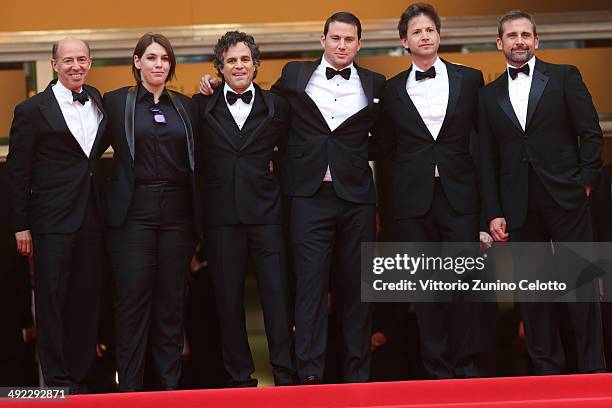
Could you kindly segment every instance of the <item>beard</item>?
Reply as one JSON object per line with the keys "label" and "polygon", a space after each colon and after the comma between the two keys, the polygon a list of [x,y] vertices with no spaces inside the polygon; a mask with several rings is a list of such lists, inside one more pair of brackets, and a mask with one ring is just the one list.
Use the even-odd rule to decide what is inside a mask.
{"label": "beard", "polygon": [[[530,60],[534,56],[532,48],[526,48],[522,47],[520,48],[512,49],[507,55],[506,53],[506,58],[511,62],[515,64],[523,64]],[[524,51],[521,53],[516,51]]]}

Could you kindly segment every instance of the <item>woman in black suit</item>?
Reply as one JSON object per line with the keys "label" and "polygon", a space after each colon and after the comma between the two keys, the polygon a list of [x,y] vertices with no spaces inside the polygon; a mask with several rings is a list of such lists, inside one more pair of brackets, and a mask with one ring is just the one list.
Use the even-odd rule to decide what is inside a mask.
{"label": "woman in black suit", "polygon": [[142,391],[146,349],[150,348],[159,389],[177,389],[180,372],[180,360],[183,344],[183,323],[184,277],[195,248],[195,228],[193,180],[194,161],[192,128],[189,113],[189,98],[166,88],[166,82],[172,79],[175,72],[176,61],[170,41],[162,35],[149,33],[141,37],[134,50],[132,69],[137,84],[104,94],[103,104],[110,118],[105,140],[114,148],[113,171],[108,190],[108,218],[109,224],[108,245],[115,281],[115,312],[117,340],[117,353],[120,391]]}

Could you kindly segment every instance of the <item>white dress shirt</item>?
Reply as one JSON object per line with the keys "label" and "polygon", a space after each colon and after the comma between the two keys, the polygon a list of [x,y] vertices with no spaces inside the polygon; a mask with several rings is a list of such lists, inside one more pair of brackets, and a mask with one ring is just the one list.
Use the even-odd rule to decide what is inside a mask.
{"label": "white dress shirt", "polygon": [[[309,97],[314,101],[326,122],[329,128],[333,131],[346,120],[367,106],[368,102],[360,80],[359,75],[352,62],[348,67],[352,70],[348,81],[339,75],[337,75],[328,80],[326,76],[326,67],[332,67],[323,56],[320,64],[313,73],[307,85],[305,90]],[[332,181],[329,165],[328,166],[323,181]]]}
{"label": "white dress shirt", "polygon": [[238,99],[232,106],[227,101],[227,91],[230,91],[236,93],[227,83],[224,84],[223,95],[228,108],[238,127],[241,130],[249,115],[252,109],[255,97],[255,89],[252,81],[250,85],[244,92],[251,91],[253,96],[249,104],[245,103],[242,99]]}
{"label": "white dress shirt", "polygon": [[79,101],[73,100],[72,91],[68,89],[58,80],[54,86],[53,84],[52,90],[59,105],[67,125],[70,131],[79,144],[86,156],[89,157],[97,134],[99,124],[102,119],[102,115],[90,94],[89,99],[83,106]]}
{"label": "white dress shirt", "polygon": [[[436,141],[445,118],[448,103],[449,93],[449,80],[446,65],[438,57],[433,65],[435,69],[436,74],[435,78],[428,78],[416,81],[415,71],[426,71],[414,64],[409,74],[406,84],[406,90],[427,128]],[[437,165],[434,171],[435,177],[439,177]]]}
{"label": "white dress shirt", "polygon": [[507,64],[508,86],[509,97],[514,111],[523,130],[525,130],[528,105],[529,96],[535,65],[535,55],[526,63],[529,65],[530,71],[529,75],[520,72],[514,80],[510,77],[508,68],[513,66]]}

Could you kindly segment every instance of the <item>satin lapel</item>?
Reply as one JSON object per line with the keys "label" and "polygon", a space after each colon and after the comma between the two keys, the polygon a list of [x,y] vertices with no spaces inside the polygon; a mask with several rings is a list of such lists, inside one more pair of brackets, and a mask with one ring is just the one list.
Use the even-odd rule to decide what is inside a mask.
{"label": "satin lapel", "polygon": [[[95,151],[97,153],[98,146],[102,138],[107,122],[107,117],[105,112],[103,108],[102,102],[98,92],[95,92],[89,85],[83,85],[84,88],[93,100],[95,103],[102,116],[102,118],[99,124],[93,146],[92,147],[90,157],[93,157]],[[99,152],[100,155],[105,152]]]}
{"label": "satin lapel", "polygon": [[137,86],[132,86],[127,90],[125,106],[125,113],[124,122],[126,142],[127,142],[132,159],[134,162],[135,154],[134,125],[135,109],[137,91]]}
{"label": "satin lapel", "polygon": [[545,67],[540,61],[536,59],[535,69],[534,69],[532,81],[529,95],[527,111],[526,124],[525,128],[527,129],[529,125],[546,86],[549,78],[548,76],[543,73],[546,72]]}
{"label": "satin lapel", "polygon": [[[206,121],[211,128],[218,134],[225,138],[228,143],[232,146],[234,150],[238,151],[239,149],[235,142],[220,124],[212,114],[212,111],[217,102],[219,104],[219,98],[223,98],[223,86],[220,87],[221,92],[216,92],[211,96],[209,101],[205,108],[204,115]],[[225,103],[224,99],[221,103]]]}
{"label": "satin lapel", "polygon": [[183,123],[185,131],[190,167],[191,170],[193,171],[195,167],[194,150],[194,142],[193,131],[191,122],[190,117],[179,99],[174,95],[173,91],[168,90],[168,95],[171,102],[173,106],[178,113]]}
{"label": "satin lapel", "polygon": [[304,101],[320,120],[325,127],[328,128],[327,122],[325,120],[319,109],[315,103],[306,92],[306,87],[310,79],[314,72],[320,64],[321,58],[316,61],[311,61],[301,64],[300,72],[298,74],[297,82],[296,87],[297,93],[301,96]]}
{"label": "satin lapel", "polygon": [[517,117],[513,107],[510,100],[508,88],[508,77],[505,72],[497,85],[497,99],[498,103],[502,109],[518,130],[522,133],[524,132]]}
{"label": "satin lapel", "polygon": [[368,107],[371,107],[373,104],[373,93],[374,89],[373,78],[372,74],[369,71],[362,69],[354,63],[354,67],[357,69],[362,86],[368,102]]}
{"label": "satin lapel", "polygon": [[65,120],[58,102],[53,92],[52,86],[56,81],[52,81],[43,92],[45,97],[43,102],[38,106],[41,113],[45,119],[54,131],[60,134],[67,134],[70,141],[75,149],[84,154],[84,153],[78,142],[72,134]]}
{"label": "satin lapel", "polygon": [[[274,116],[275,110],[273,98],[270,94],[262,92],[258,85],[254,84],[256,91],[255,93],[257,98],[261,97],[263,102],[267,109],[267,114],[265,118],[259,123],[257,127],[249,136],[244,142],[241,147],[240,151],[244,150],[249,144],[253,142],[263,129],[265,129],[268,124]],[[255,101],[252,102],[255,103]]]}
{"label": "satin lapel", "polygon": [[446,65],[447,69],[449,85],[449,94],[447,106],[443,123],[439,132],[439,135],[442,135],[449,122],[455,111],[460,95],[462,87],[462,82],[463,76],[460,69],[443,61]]}
{"label": "satin lapel", "polygon": [[407,109],[410,115],[411,115],[415,118],[418,125],[420,126],[427,136],[433,139],[433,137],[425,124],[416,107],[409,96],[407,92],[406,85],[409,75],[412,69],[412,65],[410,68],[397,78],[398,83],[395,88],[398,93],[400,99]]}

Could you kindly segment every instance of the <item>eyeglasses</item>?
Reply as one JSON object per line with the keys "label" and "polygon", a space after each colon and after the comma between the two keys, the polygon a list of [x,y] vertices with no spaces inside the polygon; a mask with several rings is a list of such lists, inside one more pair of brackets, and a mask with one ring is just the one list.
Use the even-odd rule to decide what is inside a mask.
{"label": "eyeglasses", "polygon": [[150,112],[154,114],[153,118],[156,123],[161,124],[167,124],[166,119],[161,109],[157,106],[151,106],[149,109]]}

